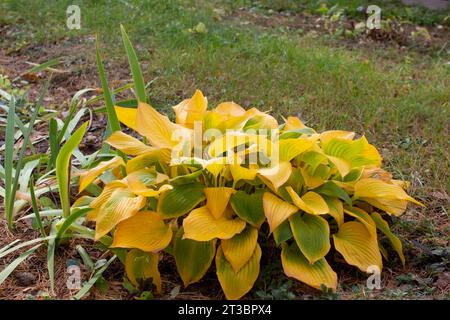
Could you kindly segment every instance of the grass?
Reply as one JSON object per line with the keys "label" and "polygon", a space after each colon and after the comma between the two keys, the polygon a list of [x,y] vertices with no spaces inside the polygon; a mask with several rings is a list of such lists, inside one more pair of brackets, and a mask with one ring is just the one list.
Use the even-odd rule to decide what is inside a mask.
{"label": "grass", "polygon": [[[273,28],[263,29],[251,23],[241,24],[229,18],[240,7],[298,11],[300,2],[312,11],[314,1],[238,1],[147,1],[72,1],[62,0],[51,4],[47,0],[17,1],[6,0],[0,3],[0,25],[8,25],[8,35],[0,39],[2,47],[23,52],[32,47],[36,48],[69,39],[77,39],[84,44],[85,52],[75,51],[71,60],[83,54],[91,65],[95,65],[95,49],[94,36],[98,33],[105,68],[110,75],[122,71],[119,66],[125,63],[119,25],[123,24],[136,50],[143,69],[145,82],[154,79],[147,94],[153,105],[173,116],[170,107],[193,94],[195,88],[201,89],[208,98],[211,107],[220,102],[233,100],[247,108],[253,106],[266,110],[271,110],[278,116],[298,115],[309,125],[319,130],[344,129],[364,134],[381,150],[385,165],[395,176],[412,182],[412,194],[428,205],[419,215],[426,221],[436,215],[443,216],[448,226],[448,206],[432,194],[449,194],[449,152],[448,129],[450,105],[450,71],[445,54],[427,55],[389,47],[372,47],[355,50],[329,44],[326,39]],[[82,18],[80,30],[68,30],[65,25],[65,10],[69,4],[80,4]],[[426,234],[434,239],[448,239],[448,228],[441,224],[431,224]],[[425,23],[421,19],[430,14],[430,24],[442,21],[442,17],[429,11],[411,11],[409,20]],[[208,28],[206,33],[191,32],[200,21]],[[392,5],[390,13],[402,17],[403,12],[398,5]],[[350,12],[357,6],[368,1],[352,1],[348,6]],[[343,1],[328,1],[329,7],[334,3]],[[92,82],[100,85],[97,79]]]}
{"label": "grass", "polygon": [[236,1],[228,0],[228,3],[233,6],[250,6],[257,9],[278,11],[305,12],[320,14],[326,13],[326,9],[330,9],[334,6],[344,9],[347,15],[354,18],[364,18],[365,14],[365,9],[361,12],[360,7],[366,8],[370,5],[378,5],[381,10],[382,19],[397,19],[406,20],[424,25],[445,24],[449,24],[448,18],[445,20],[449,15],[450,9],[446,10],[436,11],[430,10],[422,6],[413,6],[407,7],[402,5],[400,0],[324,0],[320,1],[310,0],[252,0]]}

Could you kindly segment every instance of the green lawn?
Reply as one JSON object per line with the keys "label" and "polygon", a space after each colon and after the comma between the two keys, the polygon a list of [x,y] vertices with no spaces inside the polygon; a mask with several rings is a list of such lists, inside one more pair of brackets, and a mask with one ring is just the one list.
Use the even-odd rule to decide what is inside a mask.
{"label": "green lawn", "polygon": [[[240,1],[234,4],[230,1],[146,1],[144,5],[139,1],[83,1],[63,0],[52,2],[43,0],[29,1],[0,1],[0,24],[16,25],[0,43],[6,49],[41,44],[46,45],[65,38],[82,40],[87,51],[75,51],[72,58],[82,55],[93,63],[94,44],[90,36],[99,35],[105,59],[119,65],[125,61],[118,24],[123,24],[135,45],[143,64],[146,81],[156,79],[150,87],[150,95],[153,105],[171,114],[170,106],[193,94],[195,88],[201,89],[208,98],[211,107],[222,101],[232,100],[246,107],[254,106],[266,110],[272,110],[278,117],[298,114],[307,124],[319,130],[332,129],[353,130],[367,136],[382,152],[384,163],[395,176],[412,182],[413,194],[430,205],[424,210],[445,212],[446,208],[434,207],[432,192],[449,192],[449,141],[448,136],[450,89],[450,71],[445,54],[429,56],[391,47],[359,47],[355,50],[330,44],[326,39],[274,28],[263,29],[253,24],[230,19],[239,7],[300,11],[302,2],[313,11],[313,1],[280,1]],[[83,29],[68,31],[65,25],[66,9],[69,4],[80,4]],[[412,21],[428,15],[434,22],[441,18],[428,10],[422,15],[412,10]],[[189,32],[201,21],[208,28],[206,33]],[[351,1],[349,12],[367,1]],[[403,12],[399,6],[390,4],[390,13]],[[114,75],[115,70],[109,69],[109,74]],[[329,8],[333,3],[342,1],[329,1]]]}

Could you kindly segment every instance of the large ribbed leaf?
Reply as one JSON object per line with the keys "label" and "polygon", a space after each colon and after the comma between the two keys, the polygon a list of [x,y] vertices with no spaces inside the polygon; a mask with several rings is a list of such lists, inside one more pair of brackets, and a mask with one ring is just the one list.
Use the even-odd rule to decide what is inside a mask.
{"label": "large ribbed leaf", "polygon": [[311,191],[307,193],[300,197],[289,185],[286,190],[289,194],[295,206],[304,211],[308,213],[317,215],[329,213],[329,209],[323,197],[316,193]]}
{"label": "large ribbed leaf", "polygon": [[206,241],[197,241],[184,238],[184,229],[181,227],[176,234],[174,242],[174,255],[178,272],[183,281],[184,285],[187,286],[192,283],[199,281],[204,275],[210,267],[216,251],[216,240]]}
{"label": "large ribbed leaf", "polygon": [[206,206],[204,206],[193,210],[183,221],[183,224],[185,232],[185,237],[191,239],[199,241],[208,241],[215,238],[224,239],[229,239],[242,231],[246,227],[246,222],[237,217],[231,219],[225,215],[217,219],[210,213]]}
{"label": "large ribbed leaf", "polygon": [[339,198],[346,202],[347,204],[351,206],[352,202],[348,194],[341,188],[331,181],[327,181],[317,189],[314,189],[315,192],[320,194]]}
{"label": "large ribbed leaf", "polygon": [[293,215],[289,218],[291,229],[298,246],[304,255],[309,261],[312,264],[324,257],[330,249],[330,242],[329,235],[330,233],[328,224],[326,220],[319,216],[307,214],[302,215],[298,213]]}
{"label": "large ribbed leaf", "polygon": [[143,154],[152,151],[154,148],[146,145],[142,142],[135,138],[120,131],[116,131],[105,141],[106,143],[128,155],[132,155],[135,156]]}
{"label": "large ribbed leaf", "polygon": [[170,226],[165,224],[161,217],[157,213],[149,211],[143,211],[119,223],[116,231],[114,235],[114,239],[112,247],[127,248],[135,248],[147,252],[157,252],[168,246],[172,239],[172,230]]}
{"label": "large ribbed leaf", "polygon": [[235,272],[223,253],[221,245],[219,247],[216,256],[216,270],[219,281],[227,299],[232,300],[237,300],[250,291],[259,275],[261,254],[261,249],[257,244],[255,250],[249,261],[237,272]]}
{"label": "large ribbed leaf", "polygon": [[210,187],[203,189],[206,196],[207,201],[206,205],[210,212],[216,219],[220,218],[223,214],[229,202],[230,198],[235,191],[233,188],[225,187]]}
{"label": "large ribbed leaf", "polygon": [[265,219],[263,204],[263,191],[257,191],[252,194],[248,194],[245,192],[240,190],[233,194],[230,201],[232,207],[234,211],[239,217],[255,227],[259,228]]}
{"label": "large ribbed leaf", "polygon": [[157,211],[165,218],[171,218],[178,217],[187,213],[197,206],[201,201],[205,200],[204,188],[201,183],[188,183],[190,184],[178,185],[174,186],[173,189],[166,191],[161,194],[158,202]]}
{"label": "large ribbed leaf", "polygon": [[292,243],[291,245],[283,244],[282,249],[281,258],[284,272],[287,276],[292,277],[308,285],[317,289],[321,289],[321,285],[325,285],[327,288],[331,288],[335,292],[337,285],[337,276],[324,258],[321,259],[312,264],[303,256],[296,243]]}
{"label": "large ribbed leaf", "polygon": [[248,226],[246,229],[232,238],[227,240],[222,240],[221,245],[225,256],[227,260],[232,266],[234,271],[237,272],[245,265],[252,256],[256,247],[257,243],[258,235],[258,231],[256,228]]}
{"label": "large ribbed leaf", "polygon": [[345,222],[339,229],[339,233],[333,235],[335,249],[342,254],[346,262],[357,267],[364,272],[368,272],[369,267],[377,266],[381,271],[382,265],[382,258],[378,246],[377,238],[370,233],[364,224],[356,221]]}
{"label": "large ribbed leaf", "polygon": [[273,235],[275,241],[277,245],[279,245],[292,238],[293,238],[293,236],[289,220],[286,220],[279,226],[274,230]]}
{"label": "large ribbed leaf", "polygon": [[293,214],[298,211],[298,208],[292,205],[287,202],[280,199],[271,193],[266,191],[263,196],[263,202],[264,212],[271,231],[272,232]]}

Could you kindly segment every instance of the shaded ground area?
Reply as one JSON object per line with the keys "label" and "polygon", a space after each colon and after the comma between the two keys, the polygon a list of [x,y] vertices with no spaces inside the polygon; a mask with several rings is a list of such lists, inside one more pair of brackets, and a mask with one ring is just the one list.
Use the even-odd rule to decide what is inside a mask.
{"label": "shaded ground area", "polygon": [[[29,88],[32,100],[50,73],[44,72],[31,76],[23,73],[31,67],[27,62],[41,63],[60,56],[63,63],[55,67],[63,72],[54,74],[45,106],[61,111],[66,110],[73,93],[87,87],[98,88],[99,84],[94,56],[94,34],[99,33],[103,42],[102,50],[111,86],[115,88],[130,82],[130,73],[116,36],[118,23],[127,23],[142,62],[146,80],[155,80],[149,88],[152,104],[171,115],[170,106],[191,95],[195,88],[201,88],[213,106],[220,101],[234,100],[245,107],[257,106],[265,110],[272,109],[278,117],[296,113],[309,125],[319,129],[345,129],[365,133],[381,151],[385,165],[396,177],[411,181],[413,195],[425,203],[427,208],[413,208],[399,219],[392,218],[393,228],[403,239],[407,264],[404,269],[391,251],[391,261],[385,263],[382,291],[368,292],[365,287],[366,275],[344,265],[336,253],[332,253],[338,262],[332,267],[339,271],[340,285],[337,295],[322,294],[281,275],[281,266],[270,263],[279,252],[274,248],[265,248],[260,279],[247,298],[354,299],[372,298],[383,299],[450,299],[449,200],[448,174],[450,160],[448,143],[450,86],[448,44],[450,33],[444,22],[425,26],[406,21],[392,21],[378,32],[361,29],[361,19],[351,16],[334,20],[334,13],[320,14],[292,9],[273,9],[260,2],[237,6],[224,1],[185,6],[176,1],[140,8],[137,1],[125,1],[133,7],[123,16],[113,16],[123,7],[116,3],[102,18],[98,15],[105,7],[95,6],[92,16],[84,19],[90,26],[79,33],[67,31],[58,16],[64,16],[64,10],[50,13],[43,26],[51,31],[42,35],[35,21],[25,22],[19,13],[24,9],[19,6],[0,21],[0,73],[14,80],[14,86]],[[46,298],[49,286],[44,247],[21,265],[12,276],[0,287],[0,298]],[[212,269],[199,284],[182,289],[170,257],[165,257],[160,270],[163,278],[164,298],[214,299],[223,297]],[[123,266],[118,262],[104,274],[107,281],[92,292],[90,298],[103,299],[124,299],[131,298],[122,285]],[[73,243],[64,245],[56,254],[56,298],[69,298],[73,294],[65,285],[67,278],[66,268],[69,260],[80,260]],[[99,147],[105,124],[104,114],[94,114],[93,123],[83,142],[82,152],[91,153]],[[38,234],[22,221],[13,235],[6,229],[5,222],[0,220],[0,247],[15,239],[32,239]],[[75,241],[84,246],[93,258],[100,258],[101,254],[90,241]],[[191,31],[200,21],[206,24],[206,33]],[[47,127],[39,126],[35,136],[48,134]],[[106,21],[97,25],[93,22],[96,16]],[[45,150],[49,147],[43,141],[38,150]],[[133,95],[127,91],[119,97],[123,99]],[[11,260],[2,260],[0,264],[5,265]]]}

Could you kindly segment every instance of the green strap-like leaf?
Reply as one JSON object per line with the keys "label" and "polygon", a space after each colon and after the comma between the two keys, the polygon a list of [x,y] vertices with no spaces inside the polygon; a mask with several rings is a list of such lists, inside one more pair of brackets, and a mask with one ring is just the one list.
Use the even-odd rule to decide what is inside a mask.
{"label": "green strap-like leaf", "polygon": [[101,267],[94,275],[80,290],[74,297],[74,299],[78,300],[84,297],[89,291],[92,287],[102,275],[103,273],[109,266],[117,257],[115,254],[113,257],[106,262],[106,264]]}
{"label": "green strap-like leaf", "polygon": [[124,45],[128,58],[129,63],[134,81],[137,99],[142,102],[147,102],[146,100],[145,85],[144,81],[136,53],[123,26],[121,24],[121,29],[122,37]]}
{"label": "green strap-like leaf", "polygon": [[116,131],[120,131],[121,127],[116,113],[114,108],[114,104],[112,95],[108,85],[108,82],[106,77],[104,68],[99,49],[98,39],[96,39],[96,56],[98,69],[101,82],[102,89],[104,97],[106,110],[108,117],[108,123],[111,129],[111,133]]}
{"label": "green strap-like leaf", "polygon": [[7,277],[12,273],[17,266],[31,255],[35,250],[39,248],[42,244],[38,244],[32,248],[22,254],[3,269],[0,273],[0,285],[4,282]]}
{"label": "green strap-like leaf", "polygon": [[56,162],[56,174],[58,182],[62,208],[64,217],[68,217],[70,214],[69,183],[70,168],[69,169],[70,159],[74,149],[79,145],[83,137],[87,127],[87,122],[75,131],[75,132],[67,141],[61,149],[58,155]]}

